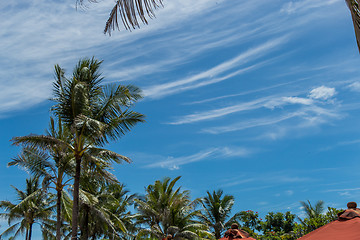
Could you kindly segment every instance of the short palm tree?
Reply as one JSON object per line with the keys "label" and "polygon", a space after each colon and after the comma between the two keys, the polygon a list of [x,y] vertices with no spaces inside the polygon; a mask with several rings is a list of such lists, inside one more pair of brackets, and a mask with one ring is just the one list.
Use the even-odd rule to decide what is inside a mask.
{"label": "short palm tree", "polygon": [[196,216],[199,212],[194,210],[195,203],[190,200],[189,191],[181,191],[181,187],[175,189],[174,186],[180,178],[180,176],[172,180],[168,177],[161,181],[156,181],[154,185],[149,185],[146,189],[146,196],[142,199],[135,199],[138,214],[137,218],[139,223],[147,225],[149,228],[140,230],[137,237],[140,238],[145,235],[149,235],[156,238],[161,239],[170,234],[177,239],[192,239],[210,235],[207,231],[207,226],[194,220]]}
{"label": "short palm tree", "polygon": [[326,224],[327,222],[324,215],[323,216],[324,208],[324,201],[320,200],[316,202],[315,206],[312,205],[308,199],[307,202],[299,201],[302,206],[305,214],[305,218],[303,219],[302,220],[299,216],[298,218],[300,222],[301,222],[305,229],[306,233],[310,232]]}
{"label": "short palm tree", "polygon": [[55,69],[56,80],[54,84],[54,98],[55,104],[52,110],[71,131],[72,134],[67,146],[74,156],[75,164],[73,191],[72,234],[72,239],[77,239],[78,229],[79,195],[81,171],[82,167],[92,165],[95,169],[99,170],[110,167],[111,162],[119,163],[123,161],[130,162],[130,159],[126,157],[106,149],[102,148],[105,144],[112,140],[116,140],[122,136],[138,123],[143,122],[145,116],[130,109],[134,103],[142,97],[140,89],[134,86],[125,86],[113,84],[106,85],[102,85],[103,79],[99,71],[102,61],[86,58],[79,61],[73,72],[72,78],[68,79],[64,76],[64,70],[57,65]]}
{"label": "short palm tree", "polygon": [[86,173],[83,173],[81,178],[80,201],[80,213],[79,218],[81,234],[81,239],[89,239],[87,238],[96,239],[102,236],[112,236],[110,237],[120,239],[120,232],[125,233],[126,229],[125,222],[129,220],[132,216],[124,216],[124,212],[119,211],[119,204],[122,200],[115,197],[123,193],[115,192],[115,190],[122,190],[121,186],[116,182],[109,183],[104,179],[95,178],[92,176],[96,173],[90,171]]}
{"label": "short palm tree", "polygon": [[46,223],[50,221],[50,217],[54,207],[52,203],[51,197],[44,192],[40,187],[38,178],[34,177],[26,180],[26,188],[24,192],[14,187],[17,195],[18,203],[12,203],[9,201],[0,201],[0,208],[4,209],[6,213],[1,213],[0,216],[8,219],[8,222],[11,226],[2,233],[0,237],[6,236],[14,232],[14,238],[21,234],[25,233],[25,240],[31,240],[33,225],[38,222],[41,225],[42,229],[46,228]]}
{"label": "short palm tree", "polygon": [[[138,229],[134,222],[135,215],[129,211],[129,207],[133,205],[136,194],[130,194],[128,190],[125,189],[125,185],[117,183],[105,185],[100,191],[103,192],[104,196],[100,198],[102,202],[105,209],[109,212],[110,220],[115,223],[115,232],[107,231],[103,236],[109,239],[134,239],[135,235],[134,234]],[[119,235],[120,237],[116,236]]]}
{"label": "short palm tree", "polygon": [[308,199],[307,202],[301,201],[300,202],[305,213],[306,217],[310,219],[319,217],[323,212],[324,210],[324,201],[320,200],[316,202],[315,206],[312,206],[312,205]]}
{"label": "short palm tree", "polygon": [[230,227],[232,223],[238,220],[239,214],[236,214],[230,217],[231,210],[234,204],[234,197],[231,195],[223,195],[223,190],[218,190],[211,193],[207,190],[207,196],[201,199],[200,203],[202,204],[203,208],[200,216],[199,217],[201,222],[208,225],[212,229],[213,235],[214,233],[216,239],[220,238],[222,233],[226,227]]}
{"label": "short palm tree", "polygon": [[21,154],[8,163],[8,166],[13,166],[15,165],[26,169],[36,176],[44,178],[44,184],[56,191],[57,201],[56,239],[60,240],[62,235],[61,230],[62,223],[61,210],[61,206],[63,190],[68,184],[71,179],[73,168],[74,170],[74,164],[72,152],[70,152],[65,143],[69,142],[70,131],[63,127],[59,119],[57,128],[53,117],[50,120],[50,128],[46,135],[38,135],[36,136],[32,135],[21,137],[16,137],[12,139],[13,143],[17,145],[21,144],[25,145]]}

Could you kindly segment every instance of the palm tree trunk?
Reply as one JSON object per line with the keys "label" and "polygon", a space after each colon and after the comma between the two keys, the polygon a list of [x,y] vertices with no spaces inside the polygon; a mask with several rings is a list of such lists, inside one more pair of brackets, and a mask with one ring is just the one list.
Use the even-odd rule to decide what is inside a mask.
{"label": "palm tree trunk", "polygon": [[76,166],[74,179],[73,194],[73,202],[72,221],[72,240],[77,240],[78,230],[78,223],[79,203],[79,191],[80,177],[81,157],[82,156],[77,155],[75,156],[76,162]]}
{"label": "palm tree trunk", "polygon": [[32,230],[33,223],[30,223],[29,229],[29,233],[28,240],[31,240]]}
{"label": "palm tree trunk", "polygon": [[26,231],[25,240],[28,240],[28,230],[30,229],[26,229]]}
{"label": "palm tree trunk", "polygon": [[62,190],[57,190],[57,215],[56,232],[56,240],[61,240],[61,227],[62,223],[61,214],[61,204]]}
{"label": "palm tree trunk", "polygon": [[89,239],[89,208],[86,204],[84,207],[84,214],[85,214],[84,218],[84,222],[82,235],[82,239],[87,240]]}

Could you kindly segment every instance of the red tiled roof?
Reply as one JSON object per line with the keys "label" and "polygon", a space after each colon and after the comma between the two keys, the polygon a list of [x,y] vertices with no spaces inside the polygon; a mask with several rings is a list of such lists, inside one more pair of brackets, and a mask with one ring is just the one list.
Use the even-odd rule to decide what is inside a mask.
{"label": "red tiled roof", "polygon": [[348,209],[343,212],[339,214],[339,220],[334,221],[319,228],[298,239],[301,240],[360,240],[360,209]]}

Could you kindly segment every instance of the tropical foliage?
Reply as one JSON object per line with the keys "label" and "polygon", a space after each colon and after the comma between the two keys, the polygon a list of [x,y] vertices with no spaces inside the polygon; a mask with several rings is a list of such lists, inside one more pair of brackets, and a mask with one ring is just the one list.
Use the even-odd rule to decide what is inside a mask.
{"label": "tropical foliage", "polygon": [[216,239],[219,239],[224,231],[230,227],[232,223],[236,222],[239,218],[239,214],[236,214],[230,217],[231,212],[234,204],[234,197],[231,195],[223,195],[223,190],[218,190],[211,193],[207,190],[207,196],[201,199],[200,202],[202,204],[203,208],[199,217],[200,221],[204,223],[210,227]]}
{"label": "tropical foliage", "polygon": [[[116,178],[109,172],[112,163],[130,162],[129,158],[104,148],[107,143],[117,140],[128,132],[138,123],[144,121],[144,115],[131,110],[134,103],[142,98],[140,89],[132,85],[124,86],[116,84],[102,85],[103,79],[99,71],[102,61],[86,58],[79,61],[70,78],[65,77],[65,72],[59,65],[55,65],[55,81],[53,85],[54,95],[52,100],[56,103],[51,109],[57,120],[50,118],[50,129],[46,135],[31,135],[20,137],[14,137],[12,140],[15,145],[21,145],[23,148],[21,153],[9,163],[9,166],[16,165],[26,169],[35,176],[43,179],[44,189],[54,189],[57,194],[57,202],[56,239],[60,239],[66,233],[62,230],[63,214],[72,226],[71,232],[73,240],[78,238],[78,225],[80,206],[79,197],[81,190],[83,194],[87,191],[80,189],[80,181],[85,173],[91,173],[93,181],[102,181],[106,184],[117,182]],[[70,190],[73,197],[72,201],[63,196],[64,188],[68,185],[70,180],[74,180]],[[93,202],[88,202],[87,206],[83,200],[83,207],[93,206]],[[87,230],[81,233],[86,238]],[[69,205],[73,207],[69,210]]]}
{"label": "tropical foliage", "polygon": [[[294,240],[315,229],[337,218],[337,213],[342,210],[328,207],[328,212],[324,212],[324,203],[320,201],[313,205],[308,201],[302,203],[305,217],[303,219],[298,217],[299,223],[295,222],[296,216],[290,212],[270,212],[265,215],[263,220],[258,213],[250,210],[231,213],[236,202],[231,195],[224,194],[222,190],[212,191],[207,191],[203,198],[191,200],[190,192],[179,187],[175,187],[181,177],[172,179],[167,177],[147,186],[144,197],[129,193],[125,186],[116,181],[110,182],[92,172],[83,172],[80,183],[79,235],[80,239],[125,239],[162,239],[169,235],[176,239],[218,239],[214,227],[214,215],[218,218],[224,230],[228,228],[230,223],[237,222],[242,229],[247,231],[253,237],[259,240]],[[42,233],[43,239],[48,240],[56,239],[56,215],[55,208],[56,196],[40,187],[38,176],[27,180],[26,191],[15,188],[18,198],[18,202],[0,201],[0,207],[5,211],[0,215],[9,221],[9,228],[2,233],[1,237],[25,235],[25,240],[30,240],[32,235],[32,227],[34,223],[39,223]],[[70,239],[72,218],[71,209],[72,202],[67,191],[64,191],[61,202],[62,210],[61,239]],[[130,207],[135,203],[135,212],[130,211]]]}
{"label": "tropical foliage", "polygon": [[[46,135],[18,137],[12,139],[15,144],[24,144],[25,146],[20,154],[10,162],[9,161],[8,166],[18,166],[26,169],[36,176],[44,179],[43,184],[48,188],[53,188],[56,192],[56,212],[57,216],[56,227],[56,239],[59,240],[64,233],[61,232],[62,226],[62,219],[61,212],[62,206],[63,190],[69,183],[73,174],[74,164],[72,152],[70,152],[66,146],[66,142],[69,141],[70,134],[69,130],[63,127],[59,118],[57,129],[54,119],[50,118],[50,128]],[[51,138],[52,144],[47,144]]]}
{"label": "tropical foliage", "polygon": [[32,176],[26,180],[26,189],[22,191],[14,187],[16,194],[16,202],[0,201],[1,217],[8,221],[9,227],[1,234],[1,238],[15,239],[21,235],[25,236],[25,240],[32,240],[34,223],[39,225],[44,240],[77,239],[88,240],[104,239],[121,240],[148,239],[164,239],[170,235],[175,239],[219,239],[232,223],[236,223],[257,239],[295,239],[335,219],[339,210],[330,207],[324,214],[324,202],[320,201],[313,206],[309,201],[302,203],[305,218],[298,217],[299,223],[295,223],[295,215],[289,212],[269,212],[262,221],[258,213],[250,210],[234,212],[235,200],[233,196],[225,193],[221,189],[214,191],[207,191],[204,197],[192,200],[188,190],[184,190],[178,184],[180,176],[173,179],[166,177],[147,186],[144,195],[130,194],[111,172],[113,163],[130,162],[129,158],[105,148],[106,144],[117,140],[131,130],[136,124],[144,121],[145,116],[132,110],[133,105],[142,97],[140,89],[132,85],[124,86],[115,84],[105,85],[99,71],[102,61],[86,58],[80,60],[76,66],[71,77],[65,77],[65,72],[59,65],[55,66],[54,96],[49,128],[43,136],[34,134],[12,138],[12,143],[21,147],[20,153],[9,162],[7,166],[19,166]]}
{"label": "tropical foliage", "polygon": [[99,69],[102,62],[93,58],[89,59],[86,58],[79,61],[73,72],[73,76],[69,79],[64,77],[64,70],[55,65],[56,80],[54,84],[54,99],[55,103],[53,111],[71,131],[72,135],[67,145],[72,152],[75,160],[75,168],[73,190],[72,233],[72,238],[77,238],[78,226],[79,200],[79,195],[81,171],[82,165],[86,168],[92,168],[94,171],[101,172],[104,177],[113,178],[103,169],[109,169],[112,162],[119,163],[123,161],[130,162],[130,159],[126,157],[101,147],[112,140],[116,140],[122,136],[138,123],[144,121],[144,115],[131,110],[131,105],[141,98],[141,92],[137,87],[131,86],[125,86],[112,84],[108,85],[102,85],[103,78],[101,76]]}
{"label": "tropical foliage", "polygon": [[42,231],[47,231],[47,227],[51,226],[51,221],[50,216],[54,207],[51,195],[46,194],[40,187],[38,178],[34,177],[26,180],[26,187],[25,191],[19,190],[18,188],[14,187],[17,197],[17,203],[13,203],[9,201],[0,201],[0,208],[4,209],[5,212],[0,214],[0,216],[7,219],[10,227],[1,234],[1,238],[9,235],[13,233],[15,237],[25,232],[25,240],[31,240],[33,227],[35,223],[40,224]]}
{"label": "tropical foliage", "polygon": [[294,230],[296,234],[296,236],[300,237],[328,223],[337,219],[337,213],[338,213],[343,210],[329,207],[327,208],[327,212],[324,213],[324,202],[320,200],[313,206],[310,202],[309,199],[307,202],[300,201],[304,211],[305,216],[302,220],[299,216],[298,218],[301,224],[297,224],[294,226]]}
{"label": "tropical foliage", "polygon": [[194,220],[194,219],[200,212],[195,210],[195,202],[191,201],[189,191],[183,190],[182,192],[181,187],[176,188],[174,187],[180,176],[172,180],[168,177],[161,180],[156,181],[153,185],[149,185],[146,189],[146,195],[142,198],[135,199],[138,213],[137,218],[138,223],[148,226],[148,228],[139,230],[138,238],[142,238],[148,236],[159,239],[163,239],[169,234],[178,239],[194,239],[203,236],[211,235],[207,231],[207,226]]}

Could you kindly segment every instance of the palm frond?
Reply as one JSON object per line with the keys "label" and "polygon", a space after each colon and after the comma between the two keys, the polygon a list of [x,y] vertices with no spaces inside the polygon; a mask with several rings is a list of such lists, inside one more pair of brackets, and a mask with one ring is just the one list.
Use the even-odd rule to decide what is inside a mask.
{"label": "palm frond", "polygon": [[135,29],[136,27],[140,27],[139,23],[138,18],[145,24],[147,24],[147,17],[151,18],[155,17],[154,10],[158,8],[163,4],[163,0],[117,0],[115,5],[112,10],[108,19],[105,26],[104,33],[108,33],[110,36],[112,31],[119,28],[118,18],[120,18],[126,30]]}
{"label": "palm frond", "polygon": [[17,166],[22,167],[30,171],[32,174],[40,176],[45,176],[49,175],[47,169],[48,169],[53,172],[55,172],[55,167],[51,163],[49,160],[49,155],[45,152],[40,150],[33,147],[24,147],[21,154],[20,154],[15,158],[11,159],[13,160],[8,163],[8,166]]}
{"label": "palm frond", "polygon": [[55,145],[58,145],[66,147],[70,147],[67,143],[59,139],[55,138],[51,136],[43,135],[37,135],[31,134],[31,135],[20,137],[15,137],[11,139],[14,145],[21,145],[30,147],[35,148],[40,148],[46,150],[51,148]]}

